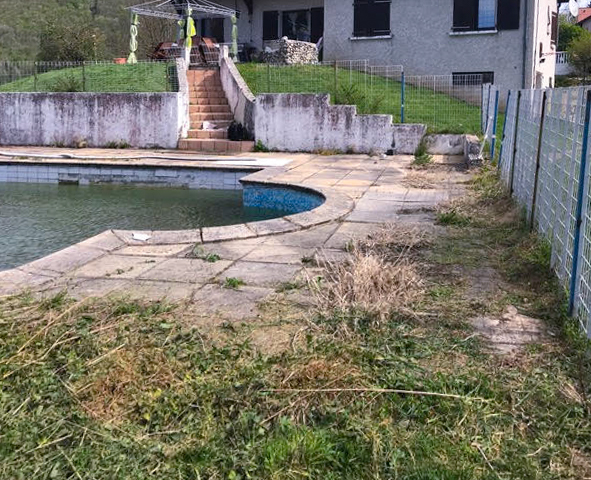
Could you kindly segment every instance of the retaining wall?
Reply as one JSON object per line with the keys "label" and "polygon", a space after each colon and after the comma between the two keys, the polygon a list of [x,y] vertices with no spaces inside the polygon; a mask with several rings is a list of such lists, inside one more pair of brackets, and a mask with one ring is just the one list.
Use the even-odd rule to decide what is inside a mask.
{"label": "retaining wall", "polygon": [[358,115],[355,106],[337,105],[329,105],[329,94],[261,94],[256,97],[255,110],[255,138],[267,147],[274,150],[291,151],[304,151],[335,150],[359,153],[386,152],[393,147],[392,115]]}
{"label": "retaining wall", "polygon": [[234,63],[230,58],[222,56],[220,60],[220,72],[221,82],[235,119],[239,124],[240,122],[247,131],[249,136],[253,136],[255,131],[255,98],[243,78],[238,71]]}
{"label": "retaining wall", "polygon": [[124,143],[135,148],[176,148],[179,139],[187,135],[189,127],[189,93],[184,62],[178,62],[179,93],[0,93],[0,145],[78,146],[82,143],[90,147],[105,147],[115,143]]}

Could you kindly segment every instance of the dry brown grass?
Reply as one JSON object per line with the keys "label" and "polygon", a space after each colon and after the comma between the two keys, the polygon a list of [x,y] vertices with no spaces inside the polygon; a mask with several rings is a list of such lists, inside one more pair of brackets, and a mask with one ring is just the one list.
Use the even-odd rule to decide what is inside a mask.
{"label": "dry brown grass", "polygon": [[[342,262],[335,262],[324,259],[318,262],[323,268],[321,282],[315,277],[308,280],[309,287],[315,296],[318,306],[325,315],[329,316],[335,311],[344,313],[363,312],[374,318],[375,326],[378,326],[395,312],[408,313],[408,307],[423,295],[424,282],[412,253],[428,241],[426,235],[419,230],[406,228],[398,229],[394,226],[387,226],[362,241],[356,242],[350,246],[348,257]],[[349,328],[344,326],[345,334]]]}
{"label": "dry brown grass", "polygon": [[435,189],[438,183],[440,183],[440,179],[438,175],[427,171],[421,170],[412,170],[407,173],[406,177],[402,180],[402,184],[410,188],[421,189]]}

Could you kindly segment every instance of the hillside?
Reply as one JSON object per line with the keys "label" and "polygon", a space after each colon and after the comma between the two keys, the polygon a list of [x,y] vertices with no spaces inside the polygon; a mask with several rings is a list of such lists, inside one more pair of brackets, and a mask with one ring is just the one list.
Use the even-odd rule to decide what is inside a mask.
{"label": "hillside", "polygon": [[[129,12],[123,9],[127,6],[140,3],[140,0],[30,0],[24,1],[0,0],[0,60],[35,60],[39,47],[39,37],[43,23],[47,21],[70,21],[74,24],[89,22],[101,31],[106,38],[105,59],[127,55],[129,36]],[[158,38],[154,38],[154,30],[157,37],[170,34],[159,25],[154,25],[155,20],[145,19],[144,28],[140,28],[140,53],[145,53]]]}

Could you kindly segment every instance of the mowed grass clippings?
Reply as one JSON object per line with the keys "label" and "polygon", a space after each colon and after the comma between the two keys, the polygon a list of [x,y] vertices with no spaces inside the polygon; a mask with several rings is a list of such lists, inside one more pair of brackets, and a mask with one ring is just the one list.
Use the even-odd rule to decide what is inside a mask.
{"label": "mowed grass clippings", "polygon": [[[422,284],[406,301],[393,303],[391,309],[369,312],[355,299],[332,310],[322,304],[305,318],[289,320],[297,329],[300,341],[272,357],[263,354],[248,341],[256,323],[224,325],[222,335],[192,325],[189,311],[163,303],[140,303],[122,300],[90,300],[76,303],[62,294],[41,303],[28,296],[0,299],[0,478],[177,479],[579,479],[591,476],[590,370],[586,344],[563,314],[563,296],[549,271],[547,249],[517,221],[519,217],[489,171],[481,174],[465,203],[452,206],[468,221],[443,226],[427,237],[396,233],[394,225],[353,246],[352,254],[380,257],[382,270],[394,269],[401,257],[415,268]],[[491,353],[469,322],[477,316],[499,314],[511,303],[522,313],[546,320],[553,337],[547,342],[529,345],[519,353],[502,356]],[[476,272],[485,267],[496,269],[504,288],[473,288]],[[329,292],[338,272],[317,270],[317,287]],[[392,281],[392,271],[374,281]]]}

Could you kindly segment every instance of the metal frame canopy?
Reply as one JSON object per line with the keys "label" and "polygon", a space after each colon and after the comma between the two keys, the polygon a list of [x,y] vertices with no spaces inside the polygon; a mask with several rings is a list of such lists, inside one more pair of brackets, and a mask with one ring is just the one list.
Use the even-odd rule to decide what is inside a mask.
{"label": "metal frame canopy", "polygon": [[191,12],[191,16],[195,18],[204,17],[235,17],[239,14],[236,10],[217,4],[208,0],[155,0],[126,8],[133,13],[138,15],[175,20],[182,20],[187,17],[188,12]]}

